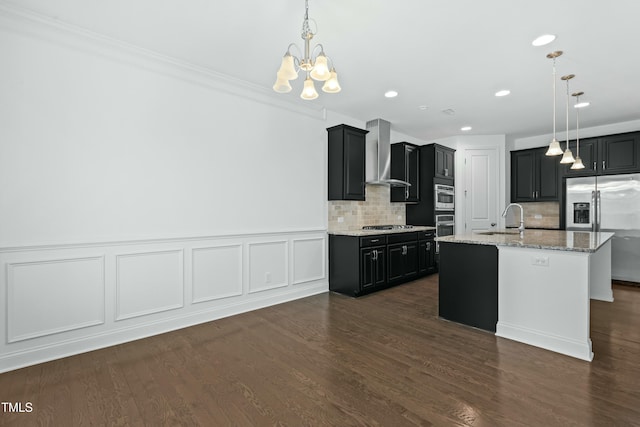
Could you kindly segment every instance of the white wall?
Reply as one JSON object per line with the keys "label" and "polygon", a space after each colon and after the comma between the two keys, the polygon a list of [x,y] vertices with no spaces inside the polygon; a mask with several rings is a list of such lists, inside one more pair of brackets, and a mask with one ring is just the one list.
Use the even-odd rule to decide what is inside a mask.
{"label": "white wall", "polygon": [[273,97],[268,88],[258,88],[104,38],[4,8],[0,10],[0,55],[3,59],[0,87],[0,266],[5,273],[0,276],[0,372],[43,361],[150,335],[328,290],[326,259],[326,127],[325,112]]}

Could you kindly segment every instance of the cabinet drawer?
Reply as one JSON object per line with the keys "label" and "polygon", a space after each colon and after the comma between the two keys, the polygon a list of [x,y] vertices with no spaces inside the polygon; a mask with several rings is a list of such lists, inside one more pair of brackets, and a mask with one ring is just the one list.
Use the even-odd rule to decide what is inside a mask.
{"label": "cabinet drawer", "polygon": [[416,241],[418,238],[418,232],[406,232],[408,233],[404,233],[392,234],[387,236],[387,240],[388,244],[400,243]]}
{"label": "cabinet drawer", "polygon": [[374,236],[360,237],[360,247],[365,247],[382,245],[386,245],[387,243],[387,236],[379,235]]}
{"label": "cabinet drawer", "polygon": [[418,239],[421,240],[430,240],[435,239],[435,230],[430,230],[426,231],[418,232]]}

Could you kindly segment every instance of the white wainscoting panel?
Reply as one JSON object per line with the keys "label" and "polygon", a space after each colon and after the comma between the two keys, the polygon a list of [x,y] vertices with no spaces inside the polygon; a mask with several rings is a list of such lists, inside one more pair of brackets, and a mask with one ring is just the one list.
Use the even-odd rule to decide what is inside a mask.
{"label": "white wainscoting panel", "polygon": [[249,292],[252,293],[287,286],[288,284],[288,265],[287,261],[288,255],[288,241],[269,241],[271,242],[249,243]]}
{"label": "white wainscoting panel", "polygon": [[0,294],[0,373],[43,362],[179,329],[329,291],[326,270],[326,230],[301,230],[260,233],[95,243],[0,248]]}
{"label": "white wainscoting panel", "polygon": [[192,302],[195,303],[242,295],[242,244],[235,244],[222,246],[195,248],[192,251]]}
{"label": "white wainscoting panel", "polygon": [[326,277],[325,258],[325,238],[316,237],[315,238],[295,239],[292,240],[293,278],[293,284],[299,284],[312,281],[324,279]]}
{"label": "white wainscoting panel", "polygon": [[63,259],[11,263],[7,264],[7,330],[9,343],[48,335],[104,323],[105,314],[104,309],[105,286],[104,273],[104,256],[94,257]]}
{"label": "white wainscoting panel", "polygon": [[116,306],[116,320],[120,320],[179,308],[183,306],[184,279],[183,266],[183,250],[167,250],[141,253],[121,254],[116,256],[117,279]]}

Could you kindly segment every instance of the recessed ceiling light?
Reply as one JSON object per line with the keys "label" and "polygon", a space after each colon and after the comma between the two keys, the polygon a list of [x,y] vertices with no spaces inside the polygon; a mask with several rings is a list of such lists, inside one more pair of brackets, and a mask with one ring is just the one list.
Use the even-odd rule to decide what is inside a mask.
{"label": "recessed ceiling light", "polygon": [[418,106],[419,111],[420,110],[424,110],[423,111],[428,109],[428,106],[424,105],[420,105],[422,106]]}
{"label": "recessed ceiling light", "polygon": [[497,97],[501,97],[506,96],[510,94],[510,90],[501,90],[495,93],[496,98]]}
{"label": "recessed ceiling light", "polygon": [[393,98],[397,96],[398,96],[398,92],[394,90],[390,90],[386,92],[385,92],[384,96],[388,98]]}
{"label": "recessed ceiling light", "polygon": [[465,126],[460,129],[462,131],[469,131],[473,128],[470,126]]}
{"label": "recessed ceiling light", "polygon": [[535,46],[543,46],[548,44],[555,40],[556,36],[554,35],[549,34],[545,34],[538,37],[534,40],[532,41],[532,45]]}
{"label": "recessed ceiling light", "polygon": [[581,102],[574,105],[574,108],[584,108],[590,105],[590,102]]}

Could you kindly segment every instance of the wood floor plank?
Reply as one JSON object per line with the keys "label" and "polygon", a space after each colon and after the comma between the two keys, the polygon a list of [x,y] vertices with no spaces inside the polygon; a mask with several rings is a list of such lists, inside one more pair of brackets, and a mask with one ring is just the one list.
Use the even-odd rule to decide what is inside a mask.
{"label": "wood floor plank", "polygon": [[438,319],[437,274],[420,280],[356,299],[327,293],[76,356],[0,374],[0,401],[33,402],[33,413],[0,413],[0,426],[62,425],[69,426],[100,425],[143,426],[147,425],[328,426],[370,425],[375,426],[570,426],[603,425],[640,426],[640,288],[614,285],[614,303],[591,301],[591,334],[595,359],[590,363],[505,339],[486,332]]}

